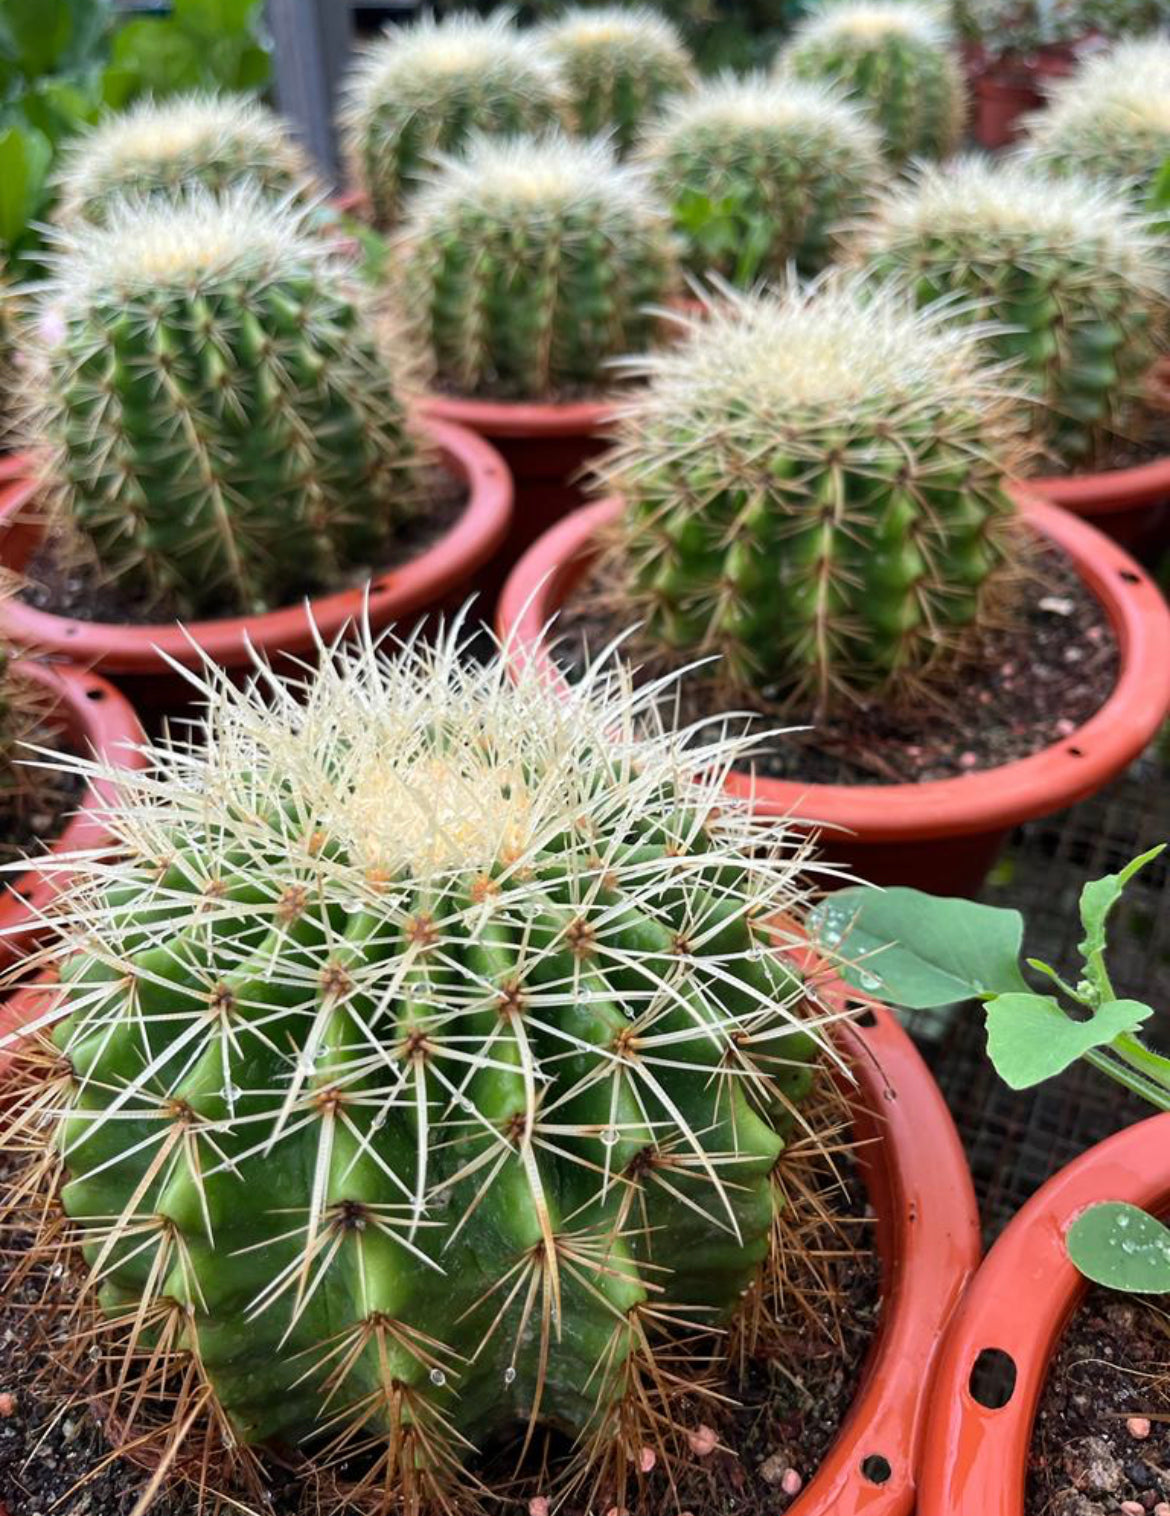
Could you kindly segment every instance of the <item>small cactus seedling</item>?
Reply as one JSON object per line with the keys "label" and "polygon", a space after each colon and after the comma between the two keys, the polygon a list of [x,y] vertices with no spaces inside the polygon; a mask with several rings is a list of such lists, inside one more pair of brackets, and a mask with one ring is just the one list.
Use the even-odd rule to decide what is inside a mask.
{"label": "small cactus seedling", "polygon": [[1020,456],[1014,404],[1001,375],[983,356],[977,329],[954,324],[945,305],[917,311],[906,292],[851,274],[749,295],[730,291],[705,314],[683,321],[681,340],[635,365],[648,381],[624,406],[615,450],[601,468],[605,484],[623,493],[627,506],[615,530],[608,581],[648,648],[673,661],[720,653],[717,674],[739,695],[810,702],[823,713],[868,690],[894,695],[948,664],[957,643],[987,615],[1005,566],[1005,530],[1015,514],[1001,482]]}
{"label": "small cactus seedling", "polygon": [[414,199],[400,247],[408,306],[425,345],[430,348],[439,380],[461,393],[532,399],[596,392],[613,381],[606,364],[651,342],[660,318],[647,307],[672,295],[677,272],[669,215],[640,169],[618,163],[604,141],[576,141],[556,134],[542,139],[476,139],[464,158],[447,160]]}
{"label": "small cactus seedling", "polygon": [[924,167],[915,183],[893,190],[861,237],[859,251],[881,273],[906,276],[923,303],[947,295],[962,298],[961,313],[992,326],[989,341],[1000,358],[1015,361],[1021,386],[1038,402],[1028,408],[1037,437],[1070,462],[1093,463],[1115,435],[1128,431],[1132,411],[1170,320],[1170,256],[1122,192],[1074,174],[1056,182],[1036,167],[971,158],[942,169]]}
{"label": "small cactus seedling", "polygon": [[948,28],[936,9],[912,0],[829,0],[804,18],[778,60],[780,70],[800,77],[837,83],[867,105],[881,130],[887,156],[896,165],[913,157],[944,158],[955,148],[961,135],[965,113],[964,85]]}
{"label": "small cactus seedling", "polygon": [[542,28],[537,36],[561,73],[568,96],[569,124],[576,133],[588,136],[609,132],[619,153],[628,153],[645,124],[654,118],[668,98],[690,90],[694,78],[691,58],[673,25],[655,12],[644,8],[605,7],[571,10]]}
{"label": "small cactus seedling", "polygon": [[622,672],[597,668],[565,696],[534,670],[513,683],[502,660],[469,665],[454,639],[383,658],[368,642],[346,649],[302,682],[265,675],[247,691],[209,673],[210,709],[201,739],[157,750],[143,777],[128,777],[106,821],[121,843],[121,859],[78,858],[64,910],[60,1003],[46,1015],[68,1074],[42,1096],[55,1125],[61,1204],[90,1264],[89,1285],[108,1314],[130,1323],[140,1357],[182,1352],[239,1442],[316,1440],[319,1458],[363,1449],[378,1510],[463,1510],[473,1442],[547,1420],[609,1455],[620,1434],[631,1362],[650,1353],[655,1321],[727,1325],[769,1253],[780,1195],[774,1169],[832,1019],[770,948],[769,921],[800,907],[801,848],[722,793],[722,776],[745,742],[663,732]]}
{"label": "small cactus seedling", "polygon": [[834,256],[836,225],[864,209],[882,175],[881,138],[864,113],[822,84],[757,76],[743,79],[725,75],[675,103],[660,123],[647,130],[642,153],[662,194],[672,203],[676,227],[684,240],[687,266],[698,275],[714,272],[739,285],[750,285],[756,278],[780,276],[791,262],[803,273],[818,272]]}
{"label": "small cactus seedling", "polygon": [[1170,152],[1170,36],[1123,42],[1109,52],[1090,59],[1072,77],[1053,83],[1047,108],[1027,119],[1027,134],[1020,147],[1024,157],[1054,174],[1077,173],[1107,178],[1133,188],[1136,200],[1143,201]]}
{"label": "small cactus seedling", "polygon": [[217,194],[249,182],[276,197],[312,193],[313,178],[307,158],[277,116],[257,103],[238,96],[193,94],[157,102],[147,99],[123,113],[111,115],[67,144],[57,177],[59,221],[105,221],[111,201],[119,196],[144,198],[154,193],[172,194],[196,183]]}
{"label": "small cactus seedling", "polygon": [[560,74],[531,34],[517,33],[508,14],[501,13],[485,18],[461,14],[439,21],[427,17],[407,27],[395,27],[363,53],[347,81],[340,122],[352,182],[367,196],[375,223],[386,227],[398,220],[404,199],[438,154],[459,152],[473,133],[514,134],[544,129],[562,123],[567,106]]}
{"label": "small cactus seedling", "polygon": [[220,198],[194,190],[177,200],[116,204],[103,227],[83,223],[61,234],[45,302],[42,339],[30,358],[26,441],[46,453],[60,527],[135,595],[165,600],[180,615],[264,610],[333,580],[346,567],[376,563],[406,501],[416,456],[399,384],[407,370],[400,343],[381,341],[365,294],[353,286],[347,266],[300,213],[246,186]]}

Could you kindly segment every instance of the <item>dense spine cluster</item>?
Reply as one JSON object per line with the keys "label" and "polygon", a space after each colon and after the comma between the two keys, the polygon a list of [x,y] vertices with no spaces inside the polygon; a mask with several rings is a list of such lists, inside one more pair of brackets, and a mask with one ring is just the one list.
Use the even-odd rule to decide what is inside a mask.
{"label": "dense spine cluster", "polygon": [[700,276],[712,271],[738,284],[783,274],[790,263],[806,274],[820,271],[836,251],[838,224],[865,209],[882,174],[880,135],[861,110],[824,85],[796,80],[723,76],[675,103],[662,121],[647,131],[642,152],[660,192],[671,204],[689,268]]}
{"label": "dense spine cluster", "polygon": [[571,10],[543,27],[538,37],[559,70],[567,93],[569,126],[578,134],[590,136],[609,132],[619,153],[628,153],[646,124],[652,121],[669,98],[688,92],[695,80],[691,58],[673,25],[655,12],[645,8],[607,7]]}
{"label": "dense spine cluster", "polygon": [[546,1421],[608,1450],[620,1433],[630,1358],[650,1352],[655,1322],[726,1326],[767,1254],[780,1200],[773,1171],[832,1019],[772,949],[772,921],[800,907],[799,852],[779,824],[761,825],[721,787],[745,740],[664,733],[622,671],[597,666],[567,695],[533,671],[513,682],[503,661],[467,662],[454,639],[385,656],[368,643],[350,646],[304,682],[264,677],[245,691],[210,673],[206,732],[156,751],[143,775],[126,777],[109,819],[121,856],[71,860],[60,1000],[46,1017],[69,1073],[51,1097],[66,1211],[105,1312],[137,1323],[138,1350],[165,1342],[188,1357],[238,1439],[373,1449],[370,1478],[392,1508],[417,1510],[420,1485],[447,1511],[471,1480],[463,1465],[489,1436]]}
{"label": "dense spine cluster", "polygon": [[1170,322],[1170,255],[1121,193],[1074,174],[1056,183],[1036,168],[968,159],[942,170],[924,167],[916,182],[890,193],[861,237],[858,252],[879,272],[908,279],[923,304],[948,296],[959,300],[958,315],[988,324],[988,342],[1001,359],[1012,361],[1036,436],[1070,463],[1091,464],[1113,438],[1131,431],[1133,408]]}
{"label": "dense spine cluster", "polygon": [[944,158],[958,145],[965,114],[964,84],[947,27],[936,9],[912,0],[827,0],[803,20],[777,61],[782,73],[837,84],[867,106],[882,133],[887,157],[897,165],[915,157]]}
{"label": "dense spine cluster", "polygon": [[346,83],[341,128],[352,181],[366,196],[375,222],[386,227],[399,219],[405,198],[439,153],[457,153],[475,132],[510,135],[541,130],[562,123],[568,107],[560,75],[532,35],[518,33],[505,13],[482,19],[465,14],[438,21],[428,17],[410,25],[391,29],[359,58]]}
{"label": "dense spine cluster", "polygon": [[595,393],[613,382],[607,366],[612,359],[651,344],[660,317],[649,307],[667,300],[675,288],[676,264],[668,211],[652,191],[642,170],[618,163],[604,141],[576,141],[557,135],[540,139],[476,139],[463,158],[446,160],[415,198],[399,247],[407,304],[423,343],[430,349],[439,382],[459,392],[521,399]]}
{"label": "dense spine cluster", "polygon": [[71,538],[132,594],[163,600],[176,615],[242,613],[270,608],[335,579],[345,567],[376,564],[410,499],[417,450],[407,420],[402,383],[410,377],[401,343],[380,332],[367,296],[354,285],[347,265],[300,214],[245,187],[221,198],[196,190],[174,201],[125,202],[111,209],[107,226],[80,225],[61,237],[28,374],[29,406],[24,438],[46,456],[57,517]]}
{"label": "dense spine cluster", "polygon": [[625,496],[606,578],[647,646],[673,661],[719,653],[718,675],[738,693],[769,700],[798,700],[824,711],[874,689],[892,697],[939,668],[988,613],[1005,565],[1005,531],[1015,514],[1002,484],[1019,460],[1013,401],[1001,372],[982,358],[978,329],[955,325],[946,305],[918,311],[904,292],[854,275],[748,295],[730,294],[710,311],[683,322],[679,341],[636,365],[647,381],[624,405],[616,447],[603,470],[604,484]]}

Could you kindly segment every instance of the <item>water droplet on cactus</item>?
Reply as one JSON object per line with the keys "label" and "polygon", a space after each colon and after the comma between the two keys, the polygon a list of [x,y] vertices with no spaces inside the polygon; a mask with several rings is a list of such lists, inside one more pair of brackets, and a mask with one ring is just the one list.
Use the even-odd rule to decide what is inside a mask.
{"label": "water droplet on cactus", "polygon": [[429,1375],[430,1382],[437,1387],[442,1387],[447,1383],[445,1372],[436,1367],[431,1369]]}
{"label": "water droplet on cactus", "polygon": [[617,1130],[613,1128],[604,1128],[600,1134],[602,1143],[607,1147],[612,1147],[616,1145],[619,1140],[619,1134]]}
{"label": "water droplet on cactus", "polygon": [[867,991],[874,991],[881,987],[882,980],[877,976],[868,972],[862,972],[859,977],[860,986]]}
{"label": "water droplet on cactus", "polygon": [[517,1376],[517,1372],[515,1368],[509,1365],[504,1372],[503,1378],[506,1385],[511,1385],[515,1380]]}

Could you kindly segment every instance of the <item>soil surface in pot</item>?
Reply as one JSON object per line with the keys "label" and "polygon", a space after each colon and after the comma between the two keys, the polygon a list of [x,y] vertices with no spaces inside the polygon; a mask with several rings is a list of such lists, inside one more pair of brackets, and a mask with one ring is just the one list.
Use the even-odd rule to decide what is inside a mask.
{"label": "soil surface in pot", "polygon": [[[1042,544],[1030,554],[1010,619],[980,635],[948,685],[933,684],[930,700],[896,708],[876,698],[817,724],[812,710],[769,704],[766,693],[752,708],[742,695],[731,696],[702,672],[682,678],[677,710],[672,691],[663,709],[675,727],[748,709],[758,716],[755,726],[798,728],[763,737],[753,756],[755,770],[764,777],[817,783],[861,785],[945,779],[987,769],[1028,756],[1069,736],[1104,704],[1116,682],[1120,660],[1105,609],[1082,581],[1065,553]],[[596,653],[629,629],[629,615],[609,606],[601,569],[581,582],[555,623],[559,659],[571,679],[580,676],[587,648]],[[666,673],[669,666],[646,655],[634,636],[624,646],[642,681]]]}
{"label": "soil surface in pot", "polygon": [[[63,747],[61,731],[39,690],[30,694],[19,734],[20,745],[13,768],[0,763],[0,864],[8,865],[26,855],[35,856],[61,834],[81,799],[85,786],[80,776],[32,766],[42,758],[25,747],[25,743],[57,751]],[[6,889],[16,875],[0,876],[0,890]]]}
{"label": "soil surface in pot", "polygon": [[1072,1318],[1053,1359],[1033,1430],[1027,1489],[1026,1516],[1133,1516],[1143,1511],[1163,1516],[1170,1510],[1170,1298],[1131,1297],[1096,1287]]}
{"label": "soil surface in pot", "polygon": [[[674,1493],[659,1462],[638,1499],[626,1498],[627,1516],[661,1516],[688,1509],[695,1516],[778,1516],[792,1504],[832,1444],[858,1389],[861,1366],[876,1329],[880,1307],[880,1265],[874,1252],[863,1187],[847,1145],[841,1096],[827,1089],[805,1108],[818,1140],[796,1134],[783,1160],[788,1197],[785,1244],[800,1250],[801,1261],[787,1272],[784,1304],[766,1338],[733,1343],[748,1368],[743,1380],[715,1382],[717,1392],[734,1396],[738,1403],[723,1405],[688,1395],[674,1409],[678,1420],[692,1427],[694,1456],[675,1470]],[[76,1283],[65,1265],[48,1257],[36,1259],[13,1284],[27,1237],[15,1230],[0,1237],[0,1498],[14,1516],[46,1516],[53,1509],[74,1516],[128,1516],[151,1476],[142,1465],[110,1457],[102,1411],[102,1351],[85,1345],[84,1323],[68,1317]],[[334,1505],[313,1486],[266,1458],[263,1506],[278,1516],[314,1516]],[[542,1490],[538,1474],[515,1479],[516,1444],[485,1455],[479,1474],[495,1494],[513,1496],[520,1511]],[[220,1508],[210,1488],[202,1496],[190,1485],[169,1488],[152,1508],[156,1516],[195,1516]],[[564,1451],[555,1438],[538,1438],[526,1468]],[[14,1160],[0,1154],[0,1196],[14,1184]],[[586,1516],[583,1497],[557,1508],[568,1516]],[[599,1508],[603,1512],[614,1503],[603,1495]]]}
{"label": "soil surface in pot", "polygon": [[[48,533],[27,562],[20,598],[40,611],[86,621],[124,625],[146,625],[193,619],[180,615],[170,599],[131,591],[106,577],[94,562],[80,558],[65,539]],[[293,606],[307,596],[317,597],[364,585],[368,579],[417,558],[448,531],[464,511],[468,496],[466,486],[443,469],[429,469],[421,487],[424,503],[419,512],[398,525],[385,560],[376,565],[352,568],[330,585],[307,584],[289,591],[284,604]],[[226,602],[202,611],[199,620],[244,616],[238,605]]]}

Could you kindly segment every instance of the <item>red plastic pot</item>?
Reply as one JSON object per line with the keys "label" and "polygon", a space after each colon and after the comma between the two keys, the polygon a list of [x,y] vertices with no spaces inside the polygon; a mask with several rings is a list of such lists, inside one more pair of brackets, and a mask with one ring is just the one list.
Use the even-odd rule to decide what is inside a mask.
{"label": "red plastic pot", "polygon": [[[12,676],[33,683],[45,700],[47,721],[60,727],[64,745],[77,754],[97,756],[109,764],[128,769],[140,768],[144,761],[140,748],[145,737],[133,708],[115,688],[95,674],[67,665],[21,660],[12,664]],[[43,935],[40,916],[63,886],[65,875],[30,866],[26,873],[0,881],[0,968],[5,969],[28,954]],[[101,808],[112,800],[112,785],[101,780],[87,789],[78,808],[69,818],[50,851],[56,855],[100,848],[113,839],[99,817]]]}
{"label": "red plastic pot", "polygon": [[972,49],[968,58],[968,75],[974,97],[972,133],[979,145],[988,149],[1003,148],[1021,135],[1021,117],[1044,106],[1046,84],[1051,79],[1069,76],[1077,66],[1073,48],[1042,48],[1028,57],[991,62],[981,48]]}
{"label": "red plastic pot", "polygon": [[[380,574],[364,585],[260,615],[192,622],[185,629],[174,624],[122,625],[62,617],[11,599],[0,614],[4,634],[18,644],[69,657],[116,679],[129,690],[139,711],[156,713],[187,704],[191,689],[166,663],[164,654],[186,669],[201,667],[200,650],[222,667],[242,674],[253,666],[250,647],[277,665],[313,659],[318,639],[328,642],[367,613],[374,630],[455,604],[469,591],[476,575],[491,559],[507,536],[512,512],[512,489],[506,466],[491,445],[463,427],[431,418],[424,425],[445,466],[469,487],[466,509],[452,527],[416,558]],[[26,462],[24,470],[0,485],[0,564],[21,572],[43,534],[43,521],[31,507],[37,487]]]}
{"label": "red plastic pot", "polygon": [[[963,1150],[940,1090],[909,1037],[885,1008],[873,1005],[858,1022],[839,1024],[837,1035],[855,1081],[844,1083],[853,1111],[857,1158],[875,1218],[876,1245],[881,1259],[883,1310],[853,1403],[834,1445],[787,1516],[909,1516],[915,1501],[915,1475],[931,1393],[932,1369],[949,1321],[980,1261],[979,1215]],[[45,1014],[52,987],[27,989],[0,1008],[0,1038]],[[839,981],[818,979],[818,995],[831,1007],[842,1008],[850,993]]]}
{"label": "red plastic pot", "polygon": [[[1069,554],[1081,578],[1104,606],[1117,641],[1121,665],[1117,685],[1098,712],[1066,739],[1024,759],[960,777],[916,784],[860,785],[805,784],[734,772],[726,785],[731,792],[751,799],[758,814],[786,818],[809,829],[828,828],[821,836],[821,854],[875,883],[909,885],[944,894],[975,893],[1013,826],[1068,806],[1101,789],[1143,750],[1170,709],[1170,611],[1156,585],[1122,549],[1085,522],[1020,491],[1020,503],[1029,525]],[[613,497],[572,514],[537,543],[513,571],[502,596],[497,626],[515,662],[535,660],[553,677],[558,677],[544,631],[596,554],[599,530],[620,512],[621,501]]]}
{"label": "red plastic pot", "polygon": [[1027,487],[1052,503],[1074,513],[1135,553],[1146,555],[1165,545],[1170,527],[1170,456],[1129,468],[1066,476],[1030,478]]}
{"label": "red plastic pot", "polygon": [[[918,1516],[1024,1516],[1027,1462],[1034,1421],[1052,1357],[1064,1329],[1088,1288],[1067,1257],[1064,1238],[1071,1224],[1088,1206],[1101,1201],[1124,1201],[1161,1213],[1170,1203],[1170,1113],[1141,1122],[1089,1150],[1050,1180],[1020,1211],[994,1245],[957,1314],[943,1348],[934,1385],[919,1481]],[[981,1392],[978,1372],[988,1361],[985,1354],[995,1354],[1005,1393],[992,1398]],[[981,1399],[1007,1400],[996,1406],[985,1405]]]}

